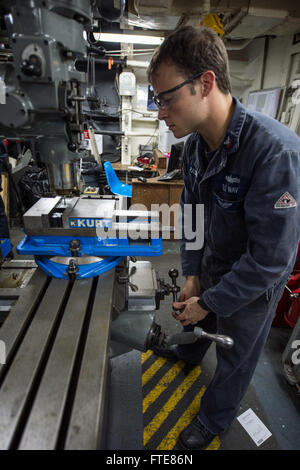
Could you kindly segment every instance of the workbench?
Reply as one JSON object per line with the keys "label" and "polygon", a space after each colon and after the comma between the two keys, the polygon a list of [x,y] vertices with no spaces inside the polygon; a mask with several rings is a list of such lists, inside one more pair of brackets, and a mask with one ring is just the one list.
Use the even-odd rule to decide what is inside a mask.
{"label": "workbench", "polygon": [[183,180],[165,181],[158,181],[158,178],[166,171],[164,170],[159,176],[152,178],[147,179],[147,182],[143,182],[138,180],[137,178],[133,178],[132,183],[133,189],[132,200],[132,204],[140,203],[145,204],[148,210],[152,209],[151,208],[151,204],[160,204],[165,203],[170,206],[175,203],[179,203],[181,193],[184,185]]}
{"label": "workbench", "polygon": [[[146,206],[147,210],[151,210],[151,205],[156,204],[160,205],[162,204],[166,204],[170,207],[174,204],[179,204],[181,194],[184,184],[183,180],[165,181],[158,181],[159,176],[147,180],[147,182],[142,182],[135,178],[132,181],[132,195],[131,204],[142,204]],[[171,232],[174,230],[174,213],[171,211],[170,219]],[[163,223],[161,213],[160,209],[160,222]],[[166,170],[160,170],[162,175]],[[171,233],[171,240],[173,238]]]}

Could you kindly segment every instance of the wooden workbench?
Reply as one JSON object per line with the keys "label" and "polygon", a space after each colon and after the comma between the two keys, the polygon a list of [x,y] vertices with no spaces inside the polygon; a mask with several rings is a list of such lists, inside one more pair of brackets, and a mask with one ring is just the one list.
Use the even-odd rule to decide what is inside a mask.
{"label": "wooden workbench", "polygon": [[[152,204],[166,204],[170,207],[174,204],[179,204],[180,197],[184,184],[183,180],[165,181],[158,181],[158,178],[167,171],[164,169],[158,169],[158,176],[151,178],[147,178],[147,182],[140,181],[136,178],[131,179],[130,175],[131,171],[129,167],[135,165],[124,165],[119,162],[112,165],[116,172],[121,171],[128,171],[128,184],[132,184],[132,194],[131,205],[136,204],[143,204],[150,212]],[[170,218],[170,226],[174,228],[174,215],[172,211]],[[162,217],[160,217],[161,224],[163,222]],[[144,176],[142,171],[139,176]],[[134,172],[135,176],[136,172]]]}
{"label": "wooden workbench", "polygon": [[[132,180],[132,190],[133,190],[131,203],[134,204],[140,203],[145,205],[148,210],[153,209],[152,205],[156,204],[160,205],[164,203],[170,207],[174,204],[178,204],[179,202],[181,193],[184,185],[183,180],[167,181],[158,181],[159,176],[149,179],[145,183],[135,179]],[[160,209],[160,222],[164,228],[170,227],[163,236],[163,239],[170,240],[174,240],[174,216],[177,220],[177,212],[174,212],[174,207],[170,214],[170,218],[166,220],[162,218],[162,212]]]}
{"label": "wooden workbench", "polygon": [[149,211],[151,208],[151,204],[160,204],[165,203],[171,206],[175,203],[179,203],[180,196],[184,185],[183,180],[167,181],[158,181],[159,176],[147,179],[147,182],[142,182],[137,179],[132,180],[133,191],[132,198],[132,204],[140,203],[144,204]]}

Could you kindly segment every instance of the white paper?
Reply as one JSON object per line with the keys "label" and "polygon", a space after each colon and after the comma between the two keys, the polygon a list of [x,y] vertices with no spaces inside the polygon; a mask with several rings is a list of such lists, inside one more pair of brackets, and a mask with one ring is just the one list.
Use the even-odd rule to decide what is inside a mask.
{"label": "white paper", "polygon": [[246,431],[250,436],[257,446],[260,446],[265,440],[269,438],[272,434],[258,417],[250,407],[249,409],[242,414],[237,419]]}
{"label": "white paper", "polygon": [[142,167],[134,166],[129,166],[128,169],[130,169],[138,171],[143,171],[143,168]]}

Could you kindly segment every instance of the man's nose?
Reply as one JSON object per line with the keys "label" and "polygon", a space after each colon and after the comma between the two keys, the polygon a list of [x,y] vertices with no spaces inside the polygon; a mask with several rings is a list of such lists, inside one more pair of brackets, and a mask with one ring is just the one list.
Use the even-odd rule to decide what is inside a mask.
{"label": "man's nose", "polygon": [[167,111],[168,110],[159,108],[158,111],[158,118],[159,120],[163,120],[166,119],[167,115]]}

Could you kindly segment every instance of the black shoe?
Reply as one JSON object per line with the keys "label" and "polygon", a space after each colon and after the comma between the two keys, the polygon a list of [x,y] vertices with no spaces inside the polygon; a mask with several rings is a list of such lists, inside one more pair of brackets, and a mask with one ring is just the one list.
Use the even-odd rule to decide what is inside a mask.
{"label": "black shoe", "polygon": [[180,449],[187,450],[202,450],[208,447],[216,435],[217,434],[213,434],[209,431],[199,422],[196,417],[191,424],[181,432],[177,445]]}
{"label": "black shoe", "polygon": [[200,364],[200,361],[191,360],[187,357],[185,357],[179,353],[176,346],[174,345],[173,345],[169,347],[163,346],[154,346],[151,348],[153,351],[155,355],[159,356],[164,357],[171,361],[176,361],[181,360],[192,366],[196,366]]}
{"label": "black shoe", "polygon": [[175,348],[163,346],[153,346],[152,349],[155,355],[160,356],[172,361],[178,361],[179,359],[177,355],[176,356]]}

